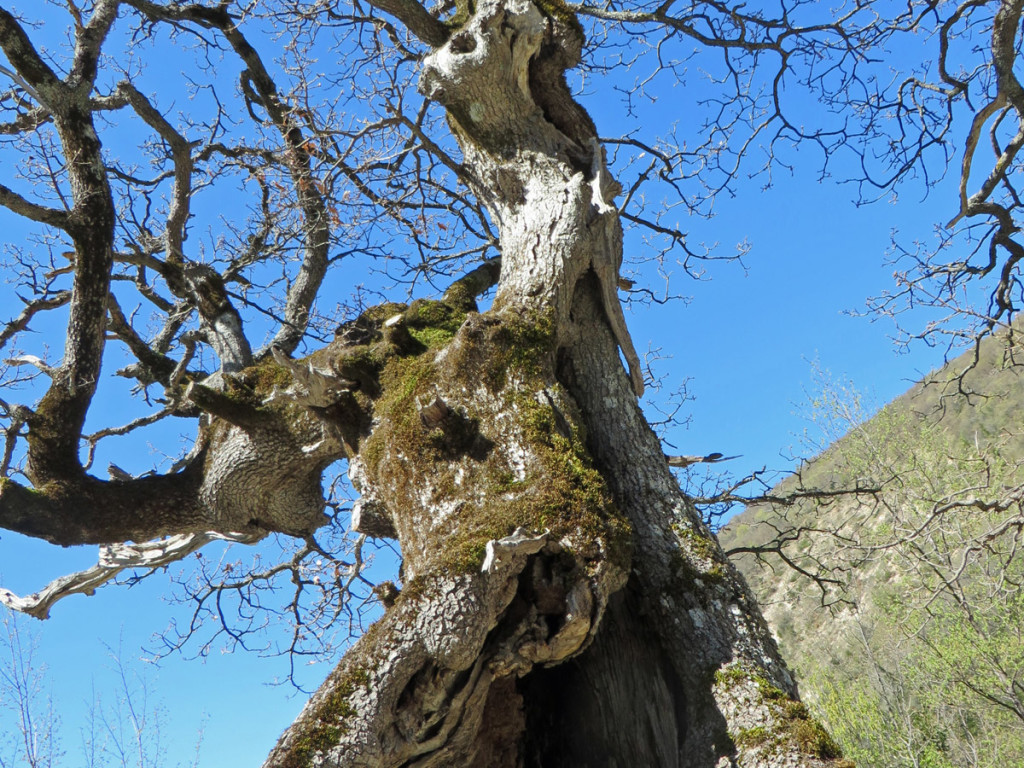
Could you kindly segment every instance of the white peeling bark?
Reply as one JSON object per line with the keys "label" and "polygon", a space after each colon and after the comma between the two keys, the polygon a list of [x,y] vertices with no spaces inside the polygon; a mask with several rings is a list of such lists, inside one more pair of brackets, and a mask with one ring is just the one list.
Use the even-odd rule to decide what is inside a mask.
{"label": "white peeling bark", "polygon": [[[567,320],[575,287],[582,276],[592,269],[601,281],[604,312],[627,361],[635,392],[643,392],[643,371],[626,327],[617,294],[618,272],[622,256],[622,228],[613,199],[620,189],[605,169],[605,157],[587,115],[573,102],[561,74],[538,83],[531,72],[542,46],[556,46],[567,61],[577,63],[583,35],[570,25],[544,15],[530,0],[481,3],[472,19],[445,45],[424,60],[420,89],[428,97],[444,105],[455,122],[474,190],[497,222],[501,235],[502,269],[496,306],[554,312],[558,328]],[[546,110],[533,96],[537,89],[545,89]],[[552,109],[570,113],[552,122]]]}
{"label": "white peeling bark", "polygon": [[225,534],[212,532],[181,534],[138,544],[125,543],[101,546],[97,565],[56,579],[37,592],[21,597],[6,589],[0,588],[0,603],[11,609],[41,619],[47,619],[54,604],[60,600],[75,594],[91,595],[100,587],[109,582],[126,570],[154,570],[178,561],[187,555],[200,549],[212,541],[226,541],[245,544],[254,544],[261,537],[244,534]]}

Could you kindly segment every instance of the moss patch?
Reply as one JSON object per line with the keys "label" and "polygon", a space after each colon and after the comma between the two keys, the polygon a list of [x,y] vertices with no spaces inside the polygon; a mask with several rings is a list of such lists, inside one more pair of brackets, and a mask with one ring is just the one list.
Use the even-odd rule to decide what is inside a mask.
{"label": "moss patch", "polygon": [[[608,556],[623,567],[629,563],[631,528],[614,507],[602,476],[594,467],[585,446],[585,436],[568,400],[554,381],[554,333],[547,316],[474,316],[465,326],[463,314],[442,302],[412,304],[406,312],[410,333],[416,334],[418,323],[430,323],[431,334],[419,336],[426,348],[423,353],[390,359],[379,375],[382,393],[375,403],[375,430],[361,450],[369,477],[400,505],[409,522],[404,531],[421,538],[416,573],[437,568],[450,573],[466,573],[480,568],[488,541],[507,536],[520,527],[579,542],[603,542]],[[440,424],[426,425],[420,410],[440,395],[450,411]],[[440,525],[433,517],[443,506],[445,521]],[[441,344],[448,345],[443,356],[430,353]]]}
{"label": "moss patch", "polygon": [[602,477],[592,464],[578,430],[570,429],[569,434],[560,433],[554,409],[524,392],[515,392],[510,406],[517,416],[534,457],[524,478],[519,479],[498,456],[480,471],[488,499],[460,527],[458,535],[448,542],[439,561],[440,568],[451,573],[464,573],[480,569],[488,541],[509,535],[519,526],[538,532],[549,530],[558,538],[567,537],[571,540],[605,541],[610,559],[624,567],[630,559],[631,526],[615,510]]}
{"label": "moss patch", "polygon": [[[403,451],[414,451],[418,448],[422,449],[423,425],[419,418],[415,399],[417,395],[424,393],[436,374],[431,360],[421,357],[391,359],[385,366],[380,375],[382,394],[374,404],[375,418],[381,425],[365,443],[360,454],[372,472],[378,469],[387,451],[394,446],[401,446]],[[428,460],[430,456],[419,452],[414,458]]]}
{"label": "moss patch", "polygon": [[455,0],[456,11],[451,18],[443,22],[450,30],[455,31],[465,25],[475,11],[475,3],[471,0]]}
{"label": "moss patch", "polygon": [[840,758],[842,754],[841,750],[828,732],[815,720],[805,713],[804,717],[792,720],[790,734],[793,740],[803,753],[825,759]]}
{"label": "moss patch", "polygon": [[405,321],[409,329],[410,335],[427,348],[439,348],[450,342],[465,320],[466,312],[464,308],[448,302],[424,300],[414,301],[405,313]]}
{"label": "moss patch", "polygon": [[716,684],[720,685],[728,690],[736,685],[746,681],[750,678],[749,674],[739,666],[731,666],[716,670],[714,677]]}
{"label": "moss patch", "polygon": [[345,720],[358,714],[349,700],[356,691],[369,685],[369,675],[365,669],[357,667],[346,673],[334,687],[331,694],[318,706],[293,744],[282,764],[282,768],[308,768],[314,764],[314,758],[335,746],[346,731]]}
{"label": "moss patch", "polygon": [[772,738],[767,728],[763,726],[757,726],[752,728],[740,730],[733,738],[735,745],[740,748],[750,748],[760,746],[768,742]]}
{"label": "moss patch", "polygon": [[[672,565],[677,588],[688,593],[694,592],[695,582],[700,581],[703,585],[724,583],[727,577],[727,566],[719,549],[711,539],[701,535],[682,523],[672,525],[673,530],[680,540],[681,549],[674,553]],[[703,589],[699,589],[695,591],[703,601],[714,597]]]}
{"label": "moss patch", "polygon": [[[733,666],[715,671],[715,683],[727,690],[749,682],[754,683],[762,700],[771,710],[777,719],[778,725],[773,731],[761,725],[731,734],[734,741],[739,748],[772,748],[787,744],[793,745],[803,754],[823,759],[837,759],[842,757],[841,749],[824,728],[810,713],[803,703],[795,700],[760,675],[750,673],[739,666]],[[847,768],[853,768],[853,764],[843,760]]]}
{"label": "moss patch", "polygon": [[689,527],[681,523],[677,523],[672,526],[673,530],[685,545],[688,551],[705,560],[717,562],[722,559],[719,549],[711,539],[698,533]]}
{"label": "moss patch", "polygon": [[501,398],[505,411],[514,413],[524,441],[534,454],[525,478],[517,479],[507,465],[499,464],[489,469],[488,484],[497,502],[489,512],[490,524],[463,540],[461,566],[479,567],[487,540],[507,535],[520,525],[553,532],[554,536],[606,541],[609,559],[627,568],[631,549],[631,524],[615,509],[603,478],[595,468],[585,446],[586,436],[575,414],[562,412],[554,402],[545,399],[541,392],[560,392],[553,382],[554,351],[554,325],[549,315],[535,314],[531,316],[514,315],[493,328],[486,338],[482,381]]}

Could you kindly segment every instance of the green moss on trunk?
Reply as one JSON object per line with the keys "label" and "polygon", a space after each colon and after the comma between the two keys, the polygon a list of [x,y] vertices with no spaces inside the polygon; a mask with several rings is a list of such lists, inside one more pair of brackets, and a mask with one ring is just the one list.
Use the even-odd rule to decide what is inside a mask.
{"label": "green moss on trunk", "polygon": [[[758,725],[729,734],[738,748],[777,751],[785,745],[795,746],[802,754],[821,759],[842,759],[842,751],[826,730],[810,713],[805,705],[757,674],[753,674],[737,665],[718,670],[715,674],[715,685],[724,691],[731,691],[740,686],[751,687],[774,717],[775,727]],[[851,762],[844,760],[838,764],[839,768],[854,768]]]}
{"label": "green moss on trunk", "polygon": [[[380,374],[382,393],[375,405],[375,428],[361,450],[369,478],[396,505],[395,526],[416,572],[437,569],[460,574],[480,568],[488,541],[505,537],[520,527],[539,532],[546,531],[583,549],[598,548],[584,556],[595,557],[602,553],[624,568],[629,562],[631,531],[627,520],[615,509],[603,479],[592,463],[574,406],[554,378],[555,341],[549,317],[471,315],[441,352],[433,343],[421,354],[391,359]],[[450,332],[457,317],[442,305],[411,306],[407,314],[429,319],[436,334]],[[439,426],[427,427],[419,412],[437,396],[446,403],[450,413]],[[432,518],[443,514],[443,524]]]}
{"label": "green moss on trunk", "polygon": [[369,683],[369,676],[366,670],[358,667],[347,672],[333,688],[329,696],[315,709],[301,734],[293,744],[285,760],[282,764],[282,768],[308,768],[316,764],[316,757],[337,744],[340,737],[346,730],[345,720],[357,715],[358,711],[350,702],[351,697],[358,689],[366,687]]}

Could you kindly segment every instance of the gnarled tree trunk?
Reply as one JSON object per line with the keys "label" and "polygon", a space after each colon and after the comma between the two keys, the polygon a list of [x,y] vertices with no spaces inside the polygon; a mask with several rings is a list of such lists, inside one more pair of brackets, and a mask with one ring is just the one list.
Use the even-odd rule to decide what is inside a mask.
{"label": "gnarled tree trunk", "polygon": [[[264,767],[333,766],[692,766],[815,766],[835,762],[836,747],[798,702],[795,686],[748,591],[674,481],[657,439],[636,404],[643,380],[616,294],[623,234],[614,200],[618,187],[607,171],[592,121],[569,93],[563,72],[577,63],[584,36],[571,13],[559,4],[512,0],[486,0],[449,36],[415,15],[404,20],[437,48],[424,60],[421,91],[444,106],[465,156],[465,171],[500,230],[502,261],[492,310],[478,315],[465,280],[438,302],[386,307],[361,318],[360,332],[315,355],[308,368],[325,380],[362,378],[359,406],[373,419],[347,438],[354,482],[363,496],[358,513],[363,530],[398,537],[404,558],[404,588],[391,608],[352,649],[276,747]],[[309,403],[327,424],[351,412],[330,398]],[[403,4],[379,4],[402,19]]]}

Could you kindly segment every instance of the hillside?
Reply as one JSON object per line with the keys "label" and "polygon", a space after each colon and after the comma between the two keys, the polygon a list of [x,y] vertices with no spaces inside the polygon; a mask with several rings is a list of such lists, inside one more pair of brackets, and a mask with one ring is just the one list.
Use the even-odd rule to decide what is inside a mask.
{"label": "hillside", "polygon": [[[978,365],[956,383],[971,358],[965,355],[936,371],[846,435],[769,492],[776,502],[751,505],[718,534],[760,600],[784,653],[796,669],[804,692],[852,758],[869,768],[967,768],[1024,765],[1024,600],[1020,586],[1024,572],[1020,556],[1022,484],[1024,381],[999,338],[983,344]],[[869,492],[834,495],[855,487]],[[842,406],[826,396],[825,408]]]}

